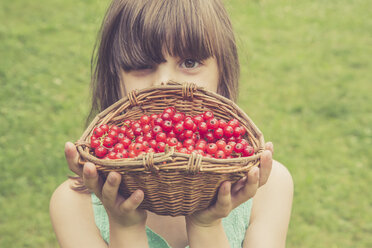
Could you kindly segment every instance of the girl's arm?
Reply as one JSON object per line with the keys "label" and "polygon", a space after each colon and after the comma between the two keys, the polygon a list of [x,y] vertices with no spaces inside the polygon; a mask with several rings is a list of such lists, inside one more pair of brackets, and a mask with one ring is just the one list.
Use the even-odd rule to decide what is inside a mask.
{"label": "girl's arm", "polygon": [[118,226],[112,221],[110,224],[110,245],[108,246],[102,238],[100,232],[95,223],[90,194],[79,193],[71,189],[72,180],[67,180],[56,189],[51,198],[50,205],[50,214],[53,227],[60,247],[65,248],[79,248],[84,247],[97,248],[120,247],[129,247],[133,248],[138,247],[147,247],[147,238],[145,228],[137,227],[125,228]]}
{"label": "girl's arm", "polygon": [[204,247],[202,248],[212,247],[214,248],[221,247],[225,248],[230,247],[222,225],[222,218],[227,217],[232,210],[241,204],[245,202],[254,196],[259,186],[263,185],[268,181],[272,166],[272,158],[273,146],[271,142],[270,142],[265,145],[266,152],[265,150],[261,156],[261,163],[260,167],[255,167],[250,170],[245,178],[243,178],[233,185],[227,181],[222,183],[218,191],[217,200],[214,205],[205,210],[195,212],[191,215],[186,217],[187,229],[190,247],[191,248]]}
{"label": "girl's arm", "polygon": [[[65,155],[70,168],[75,168],[73,171],[83,178],[85,186],[99,198],[105,208],[108,215],[110,226],[110,247],[128,247],[132,248],[139,247],[148,247],[147,236],[145,230],[146,216],[146,212],[137,208],[143,200],[143,192],[139,190],[135,191],[128,199],[124,199],[118,192],[121,179],[121,175],[115,172],[110,172],[105,182],[99,177],[95,166],[91,163],[86,163],[82,169],[78,164],[78,154],[76,148],[72,143],[68,142],[65,147]],[[102,239],[94,221],[94,217],[90,195],[79,193],[72,190],[66,181],[53,194],[50,204],[50,212],[52,221],[58,240],[62,247],[107,247]],[[93,243],[95,245],[87,245]]]}
{"label": "girl's arm", "polygon": [[107,245],[101,237],[100,232],[96,226],[94,220],[93,209],[91,205],[91,198],[90,194],[85,194],[73,191],[70,187],[73,181],[69,179],[60,185],[54,192],[50,201],[50,215],[52,224],[60,247],[65,248],[81,247],[102,248],[107,247]]}
{"label": "girl's arm", "polygon": [[290,217],[293,195],[293,180],[288,170],[283,165],[276,161],[274,161],[270,176],[266,184],[259,189],[254,197],[250,224],[245,236],[243,248],[264,248],[268,247],[285,248],[286,238]]}

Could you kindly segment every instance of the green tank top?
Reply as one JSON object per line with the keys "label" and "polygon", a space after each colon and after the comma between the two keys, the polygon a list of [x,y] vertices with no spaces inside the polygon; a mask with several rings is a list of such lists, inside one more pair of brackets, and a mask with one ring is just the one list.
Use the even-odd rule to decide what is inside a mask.
{"label": "green tank top", "polygon": [[[233,210],[226,218],[222,219],[222,223],[229,242],[231,248],[241,248],[243,244],[245,233],[248,227],[249,223],[252,205],[252,199],[250,199]],[[109,243],[109,222],[107,214],[105,209],[100,200],[95,196],[97,195],[93,194],[91,196],[94,214],[95,222],[100,231],[102,237],[106,243]],[[153,231],[148,227],[146,227],[146,231],[148,242],[150,248],[171,248],[167,242],[159,235]]]}

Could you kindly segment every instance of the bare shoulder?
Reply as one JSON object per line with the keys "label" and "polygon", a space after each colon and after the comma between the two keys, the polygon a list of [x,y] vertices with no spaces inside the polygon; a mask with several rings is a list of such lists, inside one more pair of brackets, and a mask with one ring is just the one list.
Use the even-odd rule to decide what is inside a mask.
{"label": "bare shoulder", "polygon": [[246,234],[245,247],[285,247],[286,237],[291,213],[293,197],[294,185],[292,177],[290,173],[286,167],[277,161],[273,161],[272,171],[266,184],[260,187],[253,199],[253,203],[250,224]]}
{"label": "bare shoulder", "polygon": [[50,200],[50,206],[49,206],[51,221],[59,243],[61,247],[107,247],[101,237],[98,229],[95,224],[90,194],[79,193],[71,189],[74,180],[68,179],[59,186],[54,192]]}

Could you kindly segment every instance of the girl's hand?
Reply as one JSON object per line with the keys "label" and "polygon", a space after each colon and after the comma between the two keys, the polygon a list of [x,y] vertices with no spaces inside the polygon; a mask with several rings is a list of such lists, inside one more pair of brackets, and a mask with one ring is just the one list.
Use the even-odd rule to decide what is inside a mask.
{"label": "girl's hand", "polygon": [[110,221],[110,225],[115,224],[121,227],[145,226],[147,215],[146,211],[144,210],[137,209],[144,198],[144,194],[142,190],[136,190],[130,197],[126,199],[118,193],[119,186],[122,178],[120,174],[116,172],[111,172],[108,174],[106,182],[103,183],[102,178],[98,176],[96,168],[94,164],[88,162],[84,164],[83,175],[83,180],[86,187],[94,193],[100,199],[106,210]]}
{"label": "girl's hand", "polygon": [[147,215],[146,211],[137,209],[144,198],[144,194],[142,190],[136,190],[127,200],[118,193],[118,191],[121,180],[121,175],[116,172],[111,172],[109,173],[105,182],[103,180],[98,174],[95,165],[89,162],[85,163],[83,167],[78,165],[78,153],[73,143],[67,142],[65,148],[66,159],[71,170],[83,178],[84,185],[100,199],[107,212],[109,217],[110,225],[115,225],[118,227],[124,227],[145,226]]}
{"label": "girl's hand", "polygon": [[241,179],[233,185],[229,182],[222,183],[218,192],[216,203],[212,206],[205,210],[198,211],[187,217],[187,221],[191,221],[194,225],[206,227],[218,225],[223,218],[228,216],[231,211],[238,206],[251,198],[255,195],[258,188],[266,183],[269,177],[271,171],[272,165],[273,144],[269,141],[265,146],[265,150],[261,157],[261,163],[260,167],[253,167],[247,174],[247,176]]}

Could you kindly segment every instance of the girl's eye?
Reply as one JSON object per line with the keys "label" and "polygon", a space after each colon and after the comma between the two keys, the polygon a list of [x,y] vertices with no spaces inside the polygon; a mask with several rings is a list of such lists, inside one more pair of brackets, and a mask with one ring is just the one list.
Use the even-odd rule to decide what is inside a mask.
{"label": "girl's eye", "polygon": [[193,59],[186,59],[182,62],[181,67],[189,69],[196,68],[198,66],[199,66],[200,63],[197,61]]}

